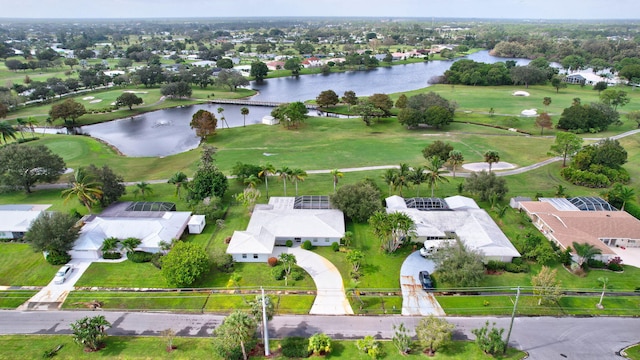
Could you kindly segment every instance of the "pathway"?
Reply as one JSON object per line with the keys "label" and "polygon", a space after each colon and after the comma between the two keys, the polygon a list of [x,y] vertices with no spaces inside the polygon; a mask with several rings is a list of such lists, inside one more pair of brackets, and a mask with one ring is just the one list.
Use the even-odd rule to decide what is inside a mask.
{"label": "pathway", "polygon": [[327,259],[313,252],[305,250],[297,246],[293,247],[275,247],[272,256],[276,257],[285,252],[295,255],[297,261],[297,265],[303,268],[306,272],[310,274],[316,284],[317,294],[311,309],[309,313],[313,315],[350,315],[354,314],[350,304],[346,296],[341,275],[337,268]]}

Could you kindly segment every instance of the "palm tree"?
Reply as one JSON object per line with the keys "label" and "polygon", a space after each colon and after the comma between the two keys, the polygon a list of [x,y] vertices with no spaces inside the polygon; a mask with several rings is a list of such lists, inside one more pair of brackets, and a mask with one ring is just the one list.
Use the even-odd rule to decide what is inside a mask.
{"label": "palm tree", "polygon": [[8,139],[12,139],[15,140],[16,138],[16,131],[14,127],[5,122],[0,122],[0,135],[6,145],[8,143]]}
{"label": "palm tree", "polygon": [[396,169],[387,169],[382,176],[386,184],[388,184],[389,188],[388,192],[388,196],[391,196],[391,190],[394,183],[394,181],[396,174]]}
{"label": "palm tree", "polygon": [[143,181],[142,182],[136,183],[136,190],[135,188],[134,193],[136,196],[139,192],[142,196],[144,200],[145,199],[147,194],[152,194],[153,190],[150,186],[150,184]]}
{"label": "palm tree", "polygon": [[33,139],[34,137],[35,129],[35,125],[36,123],[34,117],[31,116],[27,118],[27,119],[25,122],[26,126],[30,129],[32,136]]}
{"label": "palm tree", "polygon": [[277,170],[277,175],[278,173],[279,178],[283,180],[284,192],[284,196],[286,196],[286,187],[287,179],[289,179],[291,175],[292,171],[291,169],[284,165],[281,169]]}
{"label": "palm tree", "polygon": [[330,175],[331,174],[333,178],[333,182],[334,192],[336,192],[336,188],[338,183],[339,178],[344,176],[344,174],[338,169],[334,169],[330,171]]}
{"label": "palm tree", "polygon": [[100,182],[94,180],[90,173],[83,168],[79,168],[74,174],[74,179],[72,183],[72,187],[63,191],[61,195],[66,197],[64,201],[65,203],[72,197],[76,197],[87,209],[91,214],[92,206],[100,200],[103,194],[102,185]]}
{"label": "palm tree", "polygon": [[419,195],[420,185],[426,181],[427,181],[427,174],[425,174],[425,168],[420,166],[414,168],[412,173],[410,175],[410,179],[412,184],[416,185],[417,187],[416,197],[417,197],[421,196]]}
{"label": "palm tree", "polygon": [[247,107],[243,107],[240,109],[242,116],[243,114],[243,127],[247,126],[246,125],[246,117],[249,113],[249,109]]}
{"label": "palm tree", "polygon": [[578,265],[581,267],[596,255],[601,254],[601,250],[597,248],[593,245],[586,243],[581,243],[573,242],[573,248],[576,253],[578,257]]}
{"label": "palm tree", "polygon": [[396,171],[396,175],[394,179],[394,187],[399,190],[400,197],[403,197],[403,188],[409,186],[410,182],[410,175],[411,177],[410,167],[405,163],[401,163]]}
{"label": "palm tree", "polygon": [[621,210],[624,211],[625,206],[627,202],[633,200],[635,197],[635,193],[634,189],[629,187],[624,186],[620,188],[620,191],[618,195],[620,199],[622,202]]}
{"label": "palm tree", "polygon": [[271,163],[267,163],[264,165],[260,165],[261,169],[259,173],[258,174],[259,177],[264,178],[266,191],[266,195],[267,199],[269,198],[268,187],[268,177],[276,172],[275,168]]}
{"label": "palm tree", "polygon": [[[217,113],[220,114],[221,127],[223,127],[226,122],[226,118],[224,116],[223,111],[224,113],[224,108],[220,107],[217,108]],[[229,127],[227,123],[227,128]]]}
{"label": "palm tree", "polygon": [[428,171],[427,176],[427,182],[431,191],[431,197],[434,198],[434,190],[437,186],[438,183],[448,182],[449,180],[442,175],[446,172],[441,169],[443,162],[439,157],[435,155],[431,157],[430,163],[426,167]]}
{"label": "palm tree", "polygon": [[25,120],[22,118],[17,118],[16,120],[17,124],[16,128],[20,133],[22,139],[24,140],[24,136],[23,132],[26,126],[26,120]]}
{"label": "palm tree", "polygon": [[244,179],[243,183],[249,187],[252,188],[256,188],[256,187],[261,181],[261,179],[257,176],[255,174],[251,174],[250,176]]}
{"label": "palm tree", "polygon": [[113,237],[109,237],[104,239],[103,242],[101,249],[102,253],[107,253],[111,252],[116,249],[120,241],[118,238]]}
{"label": "palm tree", "polygon": [[143,242],[139,238],[129,237],[122,241],[121,242],[121,243],[123,247],[126,251],[127,253],[132,252]]}
{"label": "palm tree", "polygon": [[488,150],[484,155],[484,159],[489,165],[489,173],[491,173],[492,169],[492,164],[500,161],[500,157],[498,152],[494,150]]}
{"label": "palm tree", "polygon": [[182,186],[187,184],[188,180],[188,179],[187,175],[180,171],[172,175],[170,179],[167,182],[176,186],[176,190],[175,194],[180,198],[180,190]]}
{"label": "palm tree", "polygon": [[452,167],[453,175],[454,179],[456,176],[456,168],[464,162],[464,157],[462,153],[458,150],[453,150],[449,152],[449,156],[448,160]]}
{"label": "palm tree", "polygon": [[300,181],[304,181],[305,179],[308,175],[305,171],[299,168],[298,168],[291,170],[291,180],[294,182],[295,186],[295,193],[297,197],[298,195],[298,182]]}

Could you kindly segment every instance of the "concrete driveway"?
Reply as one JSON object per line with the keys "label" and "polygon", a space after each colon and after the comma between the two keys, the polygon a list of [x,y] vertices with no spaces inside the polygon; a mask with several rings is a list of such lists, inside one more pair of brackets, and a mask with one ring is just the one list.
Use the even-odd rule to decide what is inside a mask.
{"label": "concrete driveway", "polygon": [[623,261],[623,265],[628,265],[640,268],[640,248],[630,248],[628,247],[624,249],[617,247],[610,247],[610,249],[616,253]]}
{"label": "concrete driveway", "polygon": [[65,300],[70,291],[74,290],[74,285],[91,264],[91,260],[76,260],[72,259],[69,263],[73,268],[73,271],[63,284],[54,284],[53,277],[50,283],[30,299],[16,309],[18,310],[54,310],[59,308]]}
{"label": "concrete driveway", "polygon": [[337,268],[327,259],[311,251],[304,250],[298,246],[293,247],[275,247],[272,256],[278,257],[280,253],[287,252],[296,256],[297,264],[311,275],[316,286],[317,294],[309,314],[318,315],[350,315],[354,314],[350,304],[346,296],[342,278]]}
{"label": "concrete driveway", "polygon": [[435,269],[434,262],[419,255],[419,251],[415,251],[407,257],[403,263],[400,273],[400,283],[403,296],[402,315],[413,316],[423,316],[432,314],[438,316],[444,316],[445,314],[443,310],[432,293],[423,290],[418,277],[420,271],[426,270],[432,273]]}

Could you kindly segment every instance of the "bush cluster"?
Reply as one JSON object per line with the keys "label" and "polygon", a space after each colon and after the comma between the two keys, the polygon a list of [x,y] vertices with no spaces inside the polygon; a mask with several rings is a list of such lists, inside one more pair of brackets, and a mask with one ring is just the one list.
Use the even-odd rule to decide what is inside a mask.
{"label": "bush cluster", "polygon": [[122,254],[118,252],[106,252],[102,254],[103,259],[109,259],[111,260],[120,259],[122,258]]}
{"label": "bush cluster", "polygon": [[285,244],[286,244],[287,247],[292,247],[293,245],[293,241],[291,240],[287,240]]}
{"label": "bush cluster", "polygon": [[67,263],[71,260],[71,256],[66,252],[56,251],[53,251],[49,252],[46,258],[47,262],[48,262],[53,265],[63,265]]}
{"label": "bush cluster", "polygon": [[283,339],[281,343],[282,351],[282,355],[288,358],[306,358],[309,356],[308,345],[308,339],[301,337],[288,337]]}
{"label": "bush cluster", "polygon": [[529,265],[525,263],[518,259],[514,259],[514,262],[509,263],[505,262],[490,260],[485,266],[487,270],[494,271],[504,271],[514,273],[525,273],[529,272]]}
{"label": "bush cluster", "polygon": [[314,247],[313,246],[310,240],[303,241],[302,248],[306,250],[310,250]]}
{"label": "bush cluster", "polygon": [[133,262],[136,263],[143,263],[152,261],[153,253],[146,252],[142,251],[135,251],[131,252],[127,252],[127,258]]}
{"label": "bush cluster", "polygon": [[615,257],[611,259],[610,259],[606,266],[608,270],[615,271],[623,271],[624,269],[622,265],[622,259],[619,257]]}
{"label": "bush cluster", "polygon": [[335,243],[332,243],[331,247],[334,252],[338,252],[340,250],[340,246],[338,242],[333,242]]}
{"label": "bush cluster", "polygon": [[601,188],[608,187],[610,183],[609,179],[603,174],[599,174],[589,171],[585,171],[569,167],[561,169],[561,175],[568,181],[576,185],[589,187],[592,188]]}
{"label": "bush cluster", "polygon": [[[280,266],[276,266],[271,269],[272,275],[273,275],[275,280],[283,280],[285,276],[285,269],[284,267],[279,265]],[[292,280],[296,281],[304,279],[305,273],[305,272],[298,268],[294,267],[291,271],[289,278],[289,280]]]}
{"label": "bush cluster", "polygon": [[278,259],[275,257],[270,257],[269,256],[268,261],[269,266],[274,267],[278,264]]}
{"label": "bush cluster", "polygon": [[151,258],[151,262],[156,268],[161,269],[162,269],[162,258],[164,255],[163,253],[159,252],[158,253],[154,253]]}

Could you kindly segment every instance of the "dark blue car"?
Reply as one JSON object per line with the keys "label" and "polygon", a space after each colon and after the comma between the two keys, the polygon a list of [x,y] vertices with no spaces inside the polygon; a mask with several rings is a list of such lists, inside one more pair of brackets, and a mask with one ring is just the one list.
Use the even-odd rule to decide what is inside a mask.
{"label": "dark blue car", "polygon": [[421,271],[419,274],[419,280],[423,289],[426,290],[430,290],[434,289],[432,280],[428,271]]}

